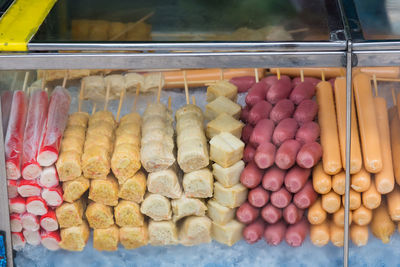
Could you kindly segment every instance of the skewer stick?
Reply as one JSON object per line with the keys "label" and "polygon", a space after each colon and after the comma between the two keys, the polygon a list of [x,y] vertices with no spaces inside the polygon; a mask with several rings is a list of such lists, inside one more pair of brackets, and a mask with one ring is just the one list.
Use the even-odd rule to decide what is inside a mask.
{"label": "skewer stick", "polygon": [[280,80],[281,76],[280,70],[278,67],[277,72],[277,79]]}
{"label": "skewer stick", "polygon": [[96,111],[96,103],[93,103],[92,112],[91,114],[93,115]]}
{"label": "skewer stick", "polygon": [[[259,80],[258,69],[256,68],[254,69],[255,73],[255,79],[258,84]],[[277,79],[280,79],[280,75],[279,78]]]}
{"label": "skewer stick", "polygon": [[128,27],[124,28],[126,29],[124,30],[110,38],[108,39],[111,41],[116,39],[120,37],[132,29],[137,25],[146,20],[152,16],[154,15],[154,11],[151,12],[140,19]]}
{"label": "skewer stick", "polygon": [[111,87],[110,83],[107,84],[106,95],[104,107],[104,111],[106,111],[108,107],[109,95],[110,91],[110,87]]}
{"label": "skewer stick", "polygon": [[134,101],[131,111],[132,112],[134,112],[136,110],[137,102],[139,96],[141,85],[139,82],[136,87],[136,89]]}
{"label": "skewer stick", "polygon": [[78,105],[78,112],[81,112],[82,100],[83,100],[84,84],[84,80],[81,80],[81,85],[79,94]]}
{"label": "skewer stick", "polygon": [[378,87],[375,73],[373,76],[373,80],[374,86],[375,96],[378,97]]}
{"label": "skewer stick", "polygon": [[28,70],[25,74],[24,81],[22,89],[22,91],[26,92],[25,91],[26,89],[29,76],[29,72]]}
{"label": "skewer stick", "polygon": [[171,110],[172,102],[171,96],[169,96],[168,99],[168,109]]}
{"label": "skewer stick", "polygon": [[157,103],[161,103],[160,102],[162,87],[162,74],[160,71],[159,76],[159,84],[157,94]]}
{"label": "skewer stick", "polygon": [[12,91],[14,90],[18,75],[18,72],[15,72],[14,75],[10,88],[11,92]]}
{"label": "skewer stick", "polygon": [[304,82],[304,70],[302,69],[301,68],[300,73],[301,82]]}
{"label": "skewer stick", "polygon": [[400,79],[396,78],[376,78],[378,82],[379,81],[394,82],[400,82]]}
{"label": "skewer stick", "polygon": [[394,88],[391,88],[392,97],[394,106],[397,106],[397,101],[395,92]]}
{"label": "skewer stick", "polygon": [[192,95],[192,101],[193,105],[196,105],[196,100],[194,95]]}
{"label": "skewer stick", "polygon": [[117,123],[119,120],[120,114],[124,98],[125,94],[125,90],[127,89],[125,89],[121,92],[120,96],[118,108],[116,119]]}
{"label": "skewer stick", "polygon": [[43,89],[45,87],[47,76],[47,72],[45,69],[43,74],[41,88]]}
{"label": "skewer stick", "polygon": [[224,69],[221,68],[220,71],[220,80],[224,80]]}
{"label": "skewer stick", "polygon": [[190,104],[189,94],[187,81],[186,76],[186,70],[184,70],[183,73],[184,83],[185,93],[186,99],[186,103],[187,105]]}
{"label": "skewer stick", "polygon": [[321,80],[324,81],[325,81],[325,76],[324,71],[321,71]]}
{"label": "skewer stick", "polygon": [[65,70],[65,75],[63,79],[62,86],[64,88],[66,88],[66,85],[68,77],[68,70]]}

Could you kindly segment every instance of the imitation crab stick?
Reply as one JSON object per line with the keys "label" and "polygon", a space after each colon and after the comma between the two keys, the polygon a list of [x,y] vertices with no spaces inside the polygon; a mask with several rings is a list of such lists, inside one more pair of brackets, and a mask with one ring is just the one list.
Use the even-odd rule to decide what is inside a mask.
{"label": "imitation crab stick", "polygon": [[[340,145],[341,156],[342,162],[343,167],[346,168],[346,109],[346,81],[345,77],[335,78],[335,89],[334,87],[335,95],[336,113],[337,117],[338,129]],[[351,145],[350,168],[350,173],[353,174],[357,173],[361,170],[362,164],[362,158],[359,137],[355,108],[354,104],[354,100],[352,98],[351,121]]]}
{"label": "imitation crab stick", "polygon": [[354,78],[353,82],[354,86],[354,92],[357,109],[362,149],[364,164],[365,169],[372,173],[377,173],[381,171],[383,166],[382,157],[382,152],[380,142],[379,133],[374,102],[371,89],[370,77],[365,74],[357,74]]}
{"label": "imitation crab stick", "polygon": [[333,175],[338,173],[342,168],[342,164],[341,159],[339,142],[337,125],[336,120],[333,92],[331,84],[328,82],[321,81],[317,86],[316,94],[318,106],[318,119],[320,126],[321,131],[320,138],[323,151],[322,159],[324,170],[327,174]]}
{"label": "imitation crab stick", "polygon": [[374,210],[373,215],[373,217],[371,223],[371,230],[375,237],[381,239],[383,243],[387,243],[390,241],[390,237],[395,231],[395,225],[391,219],[389,215],[388,209],[386,204],[387,203],[383,202],[382,203],[378,208]]}

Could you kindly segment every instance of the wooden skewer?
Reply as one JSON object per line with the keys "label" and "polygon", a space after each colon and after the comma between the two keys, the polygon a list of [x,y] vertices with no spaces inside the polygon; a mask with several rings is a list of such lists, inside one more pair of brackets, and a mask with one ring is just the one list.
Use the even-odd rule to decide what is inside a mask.
{"label": "wooden skewer", "polygon": [[192,95],[192,101],[193,105],[196,105],[196,100],[194,95]]}
{"label": "wooden skewer", "polygon": [[81,108],[83,99],[84,87],[84,80],[81,80],[81,85],[79,94],[78,105],[78,112],[81,112]]}
{"label": "wooden skewer", "polygon": [[131,30],[133,28],[137,25],[146,20],[152,16],[154,15],[154,11],[152,12],[151,12],[140,19],[128,27],[126,27],[124,31],[121,32],[110,38],[108,39],[111,41],[116,39],[120,37],[124,34]]}
{"label": "wooden skewer", "polygon": [[373,74],[373,82],[374,86],[375,96],[378,97],[378,87],[377,83],[376,76],[377,75]]}
{"label": "wooden skewer", "polygon": [[110,91],[110,87],[111,87],[110,83],[107,84],[106,95],[104,107],[104,111],[106,111],[108,107],[109,95]]}
{"label": "wooden skewer", "polygon": [[117,123],[119,120],[120,114],[124,98],[125,94],[125,90],[127,89],[125,89],[121,92],[120,96],[118,108],[116,119]]}
{"label": "wooden skewer", "polygon": [[396,78],[376,78],[378,82],[379,81],[394,82],[400,82],[400,79]]}
{"label": "wooden skewer", "polygon": [[324,71],[321,71],[321,77],[322,81],[325,81],[325,76]]}
{"label": "wooden skewer", "polygon": [[[259,80],[258,69],[256,68],[254,69],[255,73],[255,79],[258,84]],[[279,77],[278,79],[280,79]]]}
{"label": "wooden skewer", "polygon": [[391,88],[391,90],[393,101],[394,106],[397,106],[397,101],[395,92],[394,88]]}
{"label": "wooden skewer", "polygon": [[220,80],[224,80],[224,69],[221,68],[220,71]]}
{"label": "wooden skewer", "polygon": [[43,74],[42,81],[41,89],[42,88],[43,89],[45,87],[47,75],[47,71],[45,70]]}
{"label": "wooden skewer", "polygon": [[28,70],[25,74],[24,81],[22,89],[22,91],[26,92],[25,91],[26,89],[29,76],[29,72]]}
{"label": "wooden skewer", "polygon": [[68,70],[65,70],[65,75],[63,79],[62,86],[64,88],[66,88],[66,85],[68,77]]}
{"label": "wooden skewer", "polygon": [[294,33],[302,32],[309,31],[309,28],[305,27],[305,28],[294,29],[292,30],[286,31],[291,34]]}
{"label": "wooden skewer", "polygon": [[171,96],[169,96],[168,99],[168,109],[171,110],[172,102]]}
{"label": "wooden skewer", "polygon": [[280,80],[281,76],[280,70],[278,67],[277,71],[276,75],[277,73],[277,79]]}
{"label": "wooden skewer", "polygon": [[184,83],[185,93],[186,99],[186,103],[187,105],[190,104],[189,94],[187,81],[186,76],[186,72],[184,69],[183,73]]}
{"label": "wooden skewer", "polygon": [[11,91],[14,91],[15,89],[15,85],[17,80],[18,74],[18,72],[15,72],[14,75],[10,88]]}
{"label": "wooden skewer", "polygon": [[96,103],[93,103],[92,112],[91,114],[93,115],[96,111]]}
{"label": "wooden skewer", "polygon": [[162,74],[160,71],[159,76],[159,84],[157,94],[157,103],[161,103],[160,102],[162,87]]}
{"label": "wooden skewer", "polygon": [[139,96],[141,85],[139,82],[136,87],[136,89],[134,101],[131,112],[134,112],[136,110],[137,102]]}
{"label": "wooden skewer", "polygon": [[301,82],[304,82],[304,71],[302,68],[300,71]]}

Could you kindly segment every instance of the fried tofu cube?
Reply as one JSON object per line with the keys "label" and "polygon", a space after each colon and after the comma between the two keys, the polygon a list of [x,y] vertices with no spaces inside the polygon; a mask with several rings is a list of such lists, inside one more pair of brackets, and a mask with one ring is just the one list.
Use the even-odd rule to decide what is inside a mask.
{"label": "fried tofu cube", "polygon": [[179,243],[178,238],[178,233],[176,225],[171,221],[156,221],[150,220],[148,229],[149,237],[149,244],[156,246],[175,245]]}
{"label": "fried tofu cube", "polygon": [[180,229],[179,236],[180,242],[182,245],[189,246],[198,245],[204,243],[210,243],[212,239],[211,238],[211,233],[212,221],[208,217],[204,216],[191,216],[184,219],[183,223]]}
{"label": "fried tofu cube", "polygon": [[202,141],[203,140],[195,139],[190,141],[184,142],[178,149],[178,153],[177,160],[180,167],[185,173],[188,173],[205,167],[209,165],[209,161],[208,148],[207,143]]}
{"label": "fried tofu cube", "polygon": [[82,200],[80,199],[72,203],[69,203],[65,202],[60,206],[56,208],[56,214],[57,220],[60,226],[60,228],[65,228],[69,227],[78,226],[82,224],[83,220],[84,205]]}
{"label": "fried tofu cube", "polygon": [[118,196],[119,188],[117,180],[111,175],[110,175],[105,179],[100,179],[92,180],[90,185],[89,192],[89,196],[88,198],[96,202],[111,206],[116,206],[118,203]]}
{"label": "fried tofu cube", "polygon": [[221,80],[212,85],[210,85],[207,89],[206,98],[207,96],[207,102],[210,102],[216,99],[217,97],[222,96],[226,97],[232,100],[232,101],[236,101],[237,95],[237,91],[238,91],[237,87],[233,84],[227,81]]}
{"label": "fried tofu cube", "polygon": [[237,242],[242,239],[242,233],[244,226],[243,224],[235,220],[232,220],[226,224],[222,225],[215,222],[212,222],[212,228],[211,235],[213,239],[220,243],[230,246],[234,245]]}
{"label": "fried tofu cube", "polygon": [[120,185],[119,189],[119,193],[118,196],[123,199],[133,201],[137,203],[141,203],[145,194],[146,190],[146,178],[145,174],[141,171],[138,171],[137,173],[133,175],[134,176],[126,180],[124,184]]}
{"label": "fried tofu cube", "polygon": [[230,167],[238,161],[242,159],[243,156],[244,144],[241,140],[231,134],[226,132],[223,132],[218,135],[214,136],[210,141],[210,159],[218,164],[224,168]]}
{"label": "fried tofu cube", "polygon": [[78,153],[74,151],[68,151],[64,152],[61,152],[58,159],[56,163],[56,166],[60,181],[64,182],[73,180],[81,176],[82,172],[81,165],[81,155]]}
{"label": "fried tofu cube", "polygon": [[227,223],[235,218],[235,215],[236,209],[228,208],[224,206],[223,206],[213,199],[208,201],[207,206],[207,216],[214,222],[222,225]]}
{"label": "fried tofu cube", "polygon": [[216,163],[212,164],[214,178],[219,182],[225,187],[231,187],[239,183],[240,181],[240,176],[245,166],[244,162],[241,160],[231,166],[226,168],[224,168],[218,164]]}
{"label": "fried tofu cube", "polygon": [[221,113],[221,114],[217,116],[214,120],[210,121],[207,125],[206,132],[207,137],[210,139],[219,134],[223,132],[226,132],[230,133],[239,139],[241,138],[241,133],[244,126],[244,124],[240,121],[235,119],[231,116],[225,113]]}
{"label": "fried tofu cube", "polygon": [[243,203],[246,201],[248,191],[246,187],[239,183],[229,188],[225,188],[221,183],[217,182],[215,183],[214,184],[214,197],[216,201],[220,204],[229,208],[234,208],[238,207]]}
{"label": "fried tofu cube", "polygon": [[100,229],[107,228],[114,224],[113,211],[112,207],[105,205],[101,203],[91,202],[88,206],[85,213],[87,219],[91,228],[96,229]]}
{"label": "fried tofu cube", "polygon": [[198,216],[204,216],[207,209],[206,204],[205,206],[204,202],[199,199],[193,198],[189,198],[184,196],[180,198],[172,200],[171,203],[173,214],[173,222],[175,222],[181,219],[181,218],[193,215]]}
{"label": "fried tofu cube", "polygon": [[100,146],[93,146],[83,152],[82,159],[82,169],[85,177],[93,179],[102,179],[106,178],[110,171],[110,156],[109,151]]}
{"label": "fried tofu cube", "polygon": [[85,247],[87,243],[89,238],[90,232],[88,225],[86,221],[83,221],[81,225],[67,228],[64,228],[60,230],[60,234],[61,240],[59,244],[61,248],[71,251],[82,251]]}
{"label": "fried tofu cube", "polygon": [[79,199],[88,189],[90,185],[90,180],[82,176],[74,180],[65,182],[62,184],[63,190],[63,200],[71,203],[74,201]]}
{"label": "fried tofu cube", "polygon": [[212,197],[213,193],[213,184],[214,180],[211,172],[208,168],[204,168],[199,170],[184,174],[183,181],[183,186],[185,194],[188,197],[205,198]]}
{"label": "fried tofu cube", "polygon": [[205,118],[210,121],[216,118],[219,114],[224,113],[228,113],[226,114],[230,115],[236,119],[239,119],[240,114],[241,110],[241,106],[231,100],[230,99],[223,96],[219,96],[214,100],[206,105],[205,110]]}
{"label": "fried tofu cube", "polygon": [[70,115],[69,115],[67,123],[67,128],[70,126],[79,126],[85,128],[87,127],[88,122],[89,118],[89,114],[85,112],[76,112]]}
{"label": "fried tofu cube", "polygon": [[175,168],[171,167],[169,169],[157,172],[149,173],[147,181],[147,186],[149,192],[162,195],[166,197],[175,199],[181,197],[182,193],[181,183],[180,182],[177,174]]}
{"label": "fried tofu cube", "polygon": [[140,208],[138,204],[134,202],[125,200],[120,200],[118,204],[114,209],[114,213],[116,224],[121,227],[129,226],[130,227],[139,227],[144,225],[144,217],[140,211]]}
{"label": "fried tofu cube", "polygon": [[133,176],[141,167],[140,154],[140,149],[136,146],[129,144],[124,144],[115,147],[113,155],[111,161],[111,167],[114,174],[118,180],[122,184],[129,178]]}
{"label": "fried tofu cube", "polygon": [[134,249],[147,245],[148,243],[149,238],[148,229],[147,225],[144,225],[140,227],[121,227],[119,230],[119,238],[121,243],[124,247],[126,249]]}
{"label": "fried tofu cube", "polygon": [[172,215],[171,207],[169,199],[163,196],[158,194],[148,193],[145,197],[144,201],[142,202],[140,211],[155,221],[170,220]]}
{"label": "fried tofu cube", "polygon": [[115,225],[113,225],[109,227],[104,229],[95,229],[93,232],[93,247],[98,250],[101,251],[115,251],[118,249],[119,235],[119,228]]}

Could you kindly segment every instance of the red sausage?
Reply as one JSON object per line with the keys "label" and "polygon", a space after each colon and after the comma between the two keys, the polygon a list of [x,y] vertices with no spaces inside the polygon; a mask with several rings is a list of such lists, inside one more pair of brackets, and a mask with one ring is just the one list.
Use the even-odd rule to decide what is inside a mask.
{"label": "red sausage", "polygon": [[296,193],[301,190],[307,181],[311,173],[311,169],[302,168],[296,165],[290,169],[287,173],[284,180],[285,186],[288,191],[292,193]]}
{"label": "red sausage", "polygon": [[[315,86],[322,80],[312,77],[304,77],[304,82],[308,82],[312,84],[314,86]],[[295,87],[299,84],[302,83],[301,78],[302,77],[295,77],[292,81],[292,86]]]}
{"label": "red sausage", "polygon": [[261,216],[267,223],[272,224],[277,222],[282,216],[282,210],[270,204],[268,204],[263,208],[261,210]]}
{"label": "red sausage", "polygon": [[244,122],[245,124],[248,120],[249,113],[250,111],[250,107],[248,105],[244,105],[246,106],[242,107],[240,116],[240,120]]}
{"label": "red sausage", "polygon": [[301,146],[300,142],[296,140],[285,140],[279,148],[276,153],[275,160],[275,164],[280,168],[286,170],[284,169],[288,169],[291,167],[295,164],[297,154]]}
{"label": "red sausage", "polygon": [[257,187],[261,182],[263,173],[262,172],[256,165],[254,162],[249,162],[242,172],[240,178],[241,183],[248,188],[252,189],[253,188]]}
{"label": "red sausage", "polygon": [[[276,83],[278,80],[277,76],[276,75],[273,75],[265,77],[259,81],[262,82],[268,85],[269,87]],[[284,80],[288,82],[291,82],[291,80],[289,76],[285,75],[281,75],[280,78],[280,80]]]}
{"label": "red sausage", "polygon": [[315,85],[314,85],[310,82],[305,81],[300,83],[292,90],[292,91],[289,97],[289,99],[293,101],[293,103],[297,105],[301,103],[303,100],[307,99],[311,99],[315,94]]}
{"label": "red sausage", "polygon": [[257,102],[250,110],[248,116],[248,122],[253,125],[256,125],[258,121],[259,121],[262,119],[267,119],[269,116],[272,106],[271,104],[264,100]]}
{"label": "red sausage", "polygon": [[301,245],[305,239],[309,230],[309,223],[305,217],[303,217],[298,223],[291,225],[289,225],[286,231],[285,238],[287,244],[293,247],[297,247]]}
{"label": "red sausage", "polygon": [[238,87],[237,88],[239,93],[243,92],[247,92],[249,88],[250,88],[254,85],[256,81],[254,76],[243,76],[241,77],[233,77],[229,82],[233,84]]}
{"label": "red sausage", "polygon": [[259,186],[249,191],[248,196],[248,201],[252,206],[260,208],[264,206],[268,203],[269,199],[269,194],[263,187]]}
{"label": "red sausage", "polygon": [[292,199],[292,194],[289,192],[288,192],[286,188],[282,187],[281,189],[271,194],[270,199],[271,204],[278,208],[283,208],[287,207],[290,203]]}
{"label": "red sausage", "polygon": [[282,170],[275,166],[274,166],[265,171],[262,181],[262,185],[264,189],[272,191],[276,191],[280,189],[282,186],[286,172]]}
{"label": "red sausage", "polygon": [[261,119],[254,128],[250,137],[250,142],[254,147],[258,147],[258,145],[264,142],[270,142],[274,129],[274,124],[271,120],[267,119]]}
{"label": "red sausage", "polygon": [[290,203],[283,211],[283,217],[285,221],[289,224],[294,224],[298,222],[302,217],[304,213],[304,210],[302,209],[297,208],[293,203]]}
{"label": "red sausage", "polygon": [[247,97],[246,95],[245,101],[247,105],[252,106],[256,104],[256,103],[260,101],[265,100],[265,95],[269,88],[266,83],[263,83],[259,82],[259,83],[254,84],[248,92]]}
{"label": "red sausage", "polygon": [[244,150],[243,154],[243,158],[244,162],[248,163],[249,162],[253,161],[256,151],[256,149],[249,144],[247,144]]}
{"label": "red sausage", "polygon": [[242,133],[241,136],[243,141],[247,144],[249,141],[252,133],[254,129],[250,124],[246,124],[242,129]]}
{"label": "red sausage", "polygon": [[302,143],[302,144],[316,141],[320,135],[320,129],[319,124],[313,121],[309,121],[309,122],[304,123],[297,131],[295,139]]}
{"label": "red sausage", "polygon": [[279,80],[270,87],[266,94],[266,98],[271,104],[275,104],[280,100],[287,98],[290,95],[292,87],[291,86],[291,82],[286,80]]}
{"label": "red sausage", "polygon": [[276,246],[280,244],[284,238],[286,230],[286,225],[282,220],[274,224],[267,225],[264,232],[264,239],[267,244],[271,245]]}
{"label": "red sausage", "polygon": [[320,144],[316,142],[310,142],[312,143],[307,143],[302,146],[297,155],[296,160],[297,163],[300,167],[305,168],[311,168],[317,164],[320,160],[322,156],[322,148]]}
{"label": "red sausage", "polygon": [[239,221],[245,224],[248,224],[254,221],[259,217],[260,211],[259,209],[254,207],[247,202],[245,202],[237,209],[236,213],[236,217],[238,220]]}
{"label": "red sausage", "polygon": [[259,219],[247,226],[243,229],[243,237],[246,242],[250,244],[251,244],[255,243],[263,237],[263,235],[265,227],[265,222],[261,219]]}
{"label": "red sausage", "polygon": [[[318,194],[314,191],[313,187],[312,182],[313,181],[309,180],[308,181],[300,191],[295,194],[293,198],[293,202],[297,207],[301,209],[305,209],[309,207],[316,201]],[[271,196],[271,202],[272,200],[272,194]]]}
{"label": "red sausage", "polygon": [[283,99],[276,103],[276,104],[272,109],[270,113],[270,119],[276,124],[277,124],[282,120],[286,118],[290,118],[293,114],[295,107],[292,101],[288,99]]}
{"label": "red sausage", "polygon": [[294,113],[293,118],[301,125],[309,121],[313,121],[318,111],[318,106],[316,102],[310,99],[306,99],[301,102],[296,109]]}
{"label": "red sausage", "polygon": [[285,141],[290,139],[294,139],[297,130],[299,126],[296,120],[292,118],[286,118],[279,122],[274,131],[272,138],[274,144],[278,146],[279,146]]}
{"label": "red sausage", "polygon": [[259,168],[264,169],[268,168],[274,164],[275,158],[276,149],[275,145],[269,142],[262,142],[257,148],[254,156],[254,160],[255,162]]}

